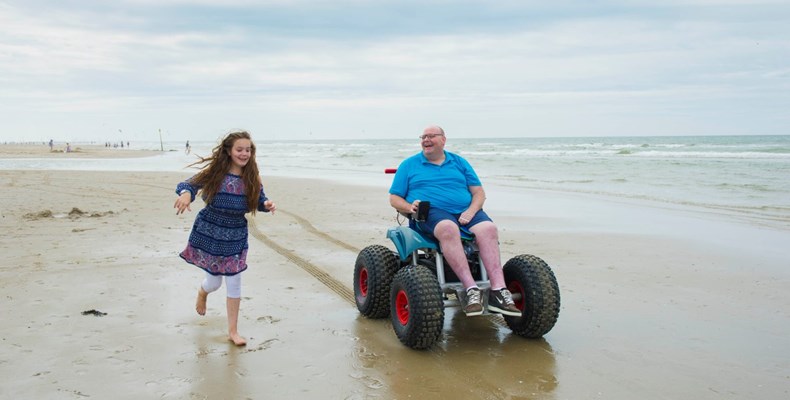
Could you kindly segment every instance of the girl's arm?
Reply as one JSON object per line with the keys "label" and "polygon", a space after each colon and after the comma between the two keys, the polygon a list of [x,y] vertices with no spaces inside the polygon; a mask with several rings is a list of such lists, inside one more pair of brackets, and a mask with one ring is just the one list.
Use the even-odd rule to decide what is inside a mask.
{"label": "girl's arm", "polygon": [[191,211],[191,202],[193,202],[198,191],[199,187],[192,184],[191,178],[187,180],[178,184],[176,188],[176,193],[179,195],[173,207],[177,209],[177,215],[182,213],[186,210]]}
{"label": "girl's arm", "polygon": [[192,183],[192,178],[190,178],[185,181],[178,183],[175,191],[177,195],[181,196],[186,192],[190,192],[190,202],[193,202],[198,191],[200,187]]}
{"label": "girl's arm", "polygon": [[276,209],[275,203],[266,197],[263,186],[261,181],[261,187],[259,197],[258,207],[257,210],[264,212],[272,212],[272,215]]}

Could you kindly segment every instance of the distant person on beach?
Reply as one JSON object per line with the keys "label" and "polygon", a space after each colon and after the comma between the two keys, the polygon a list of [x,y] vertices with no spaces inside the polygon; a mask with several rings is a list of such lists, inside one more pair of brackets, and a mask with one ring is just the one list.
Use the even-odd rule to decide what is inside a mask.
{"label": "distant person on beach", "polygon": [[446,139],[445,133],[441,127],[433,125],[426,128],[420,136],[422,151],[404,160],[398,168],[389,191],[391,206],[403,214],[416,214],[420,201],[430,201],[430,208],[426,220],[422,222],[409,222],[412,226],[430,237],[434,237],[439,241],[443,255],[454,272],[458,276],[466,291],[468,301],[462,310],[469,316],[483,314],[483,305],[480,289],[473,278],[461,241],[460,231],[464,229],[473,233],[491,285],[488,304],[489,311],[512,316],[521,316],[521,312],[515,305],[510,292],[506,289],[499,250],[497,228],[482,208],[485,200],[485,194],[480,180],[471,165],[461,156],[444,150]]}
{"label": "distant person on beach", "polygon": [[190,141],[186,141],[185,150],[185,154],[189,155],[191,151],[191,146],[189,142]]}
{"label": "distant person on beach", "polygon": [[241,295],[241,272],[247,269],[248,231],[246,213],[276,211],[276,205],[266,197],[256,161],[256,148],[248,131],[231,132],[213,150],[211,156],[199,160],[189,166],[201,165],[200,172],[177,185],[176,190],[178,197],[174,206],[177,210],[177,215],[191,209],[190,205],[199,193],[207,205],[197,214],[186,249],[179,254],[186,261],[204,270],[205,276],[198,290],[196,310],[199,315],[205,315],[208,294],[219,289],[225,276],[227,296],[226,302],[229,339],[238,346],[246,345],[246,340],[238,332],[238,319]]}
{"label": "distant person on beach", "polygon": [[70,143],[66,143],[66,147],[65,151],[66,153],[70,153],[72,151],[71,148]]}
{"label": "distant person on beach", "polygon": [[51,138],[49,142],[50,151],[52,152],[54,148],[54,142]]}

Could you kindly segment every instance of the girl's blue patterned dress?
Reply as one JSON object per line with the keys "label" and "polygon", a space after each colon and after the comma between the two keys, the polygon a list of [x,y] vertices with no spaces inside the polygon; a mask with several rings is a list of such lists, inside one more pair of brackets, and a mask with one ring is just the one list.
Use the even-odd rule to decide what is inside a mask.
{"label": "girl's blue patterned dress", "polygon": [[[181,258],[213,275],[235,275],[247,269],[246,259],[248,247],[248,230],[245,215],[248,211],[245,193],[245,184],[239,175],[227,174],[224,179],[219,190],[211,202],[198,213],[193,226],[186,249],[180,253]],[[200,187],[193,184],[191,178],[178,184],[176,189],[176,193],[186,190],[190,191],[193,202]],[[267,200],[262,186],[257,211],[267,211],[263,203]]]}

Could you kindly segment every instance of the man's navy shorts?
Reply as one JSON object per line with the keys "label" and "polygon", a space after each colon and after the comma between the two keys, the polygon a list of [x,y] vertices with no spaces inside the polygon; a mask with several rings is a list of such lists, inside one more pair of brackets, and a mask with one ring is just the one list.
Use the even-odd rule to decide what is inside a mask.
{"label": "man's navy shorts", "polygon": [[474,216],[469,223],[465,225],[461,225],[458,220],[461,214],[452,214],[439,208],[430,208],[426,221],[418,222],[410,219],[410,227],[415,228],[422,233],[429,235],[433,238],[433,231],[438,223],[444,220],[449,220],[455,223],[462,231],[467,230],[478,223],[486,221],[492,221],[485,211],[481,209]]}

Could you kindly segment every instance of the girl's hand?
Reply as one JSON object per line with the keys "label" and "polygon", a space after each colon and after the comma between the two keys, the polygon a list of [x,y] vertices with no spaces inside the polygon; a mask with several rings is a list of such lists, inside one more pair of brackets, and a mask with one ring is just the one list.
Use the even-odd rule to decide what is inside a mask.
{"label": "girl's hand", "polygon": [[190,208],[191,200],[191,192],[185,192],[178,196],[178,197],[173,207],[177,209],[177,215],[182,214],[186,210],[191,211],[191,206]]}
{"label": "girl's hand", "polygon": [[276,205],[273,201],[269,200],[264,201],[264,205],[265,209],[273,214],[275,214],[274,213],[276,209]]}

